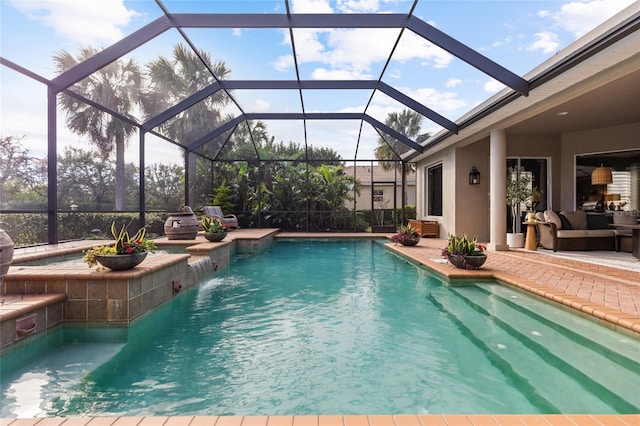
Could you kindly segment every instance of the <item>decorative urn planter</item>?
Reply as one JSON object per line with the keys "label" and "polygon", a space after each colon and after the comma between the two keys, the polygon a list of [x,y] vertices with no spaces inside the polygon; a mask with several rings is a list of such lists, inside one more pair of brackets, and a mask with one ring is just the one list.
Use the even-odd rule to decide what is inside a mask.
{"label": "decorative urn planter", "polygon": [[6,276],[13,259],[14,249],[14,243],[8,234],[4,230],[0,229],[0,285]]}
{"label": "decorative urn planter", "polygon": [[95,255],[96,259],[102,266],[115,271],[122,271],[131,269],[143,262],[149,252],[143,252],[141,253],[137,253],[118,255]]}
{"label": "decorative urn planter", "polygon": [[221,241],[226,237],[227,233],[228,232],[220,232],[216,233],[204,233],[204,236],[208,241],[213,242],[217,242]]}
{"label": "decorative urn planter", "polygon": [[524,233],[507,233],[507,245],[512,248],[523,248],[525,239],[524,237]]}
{"label": "decorative urn planter", "polygon": [[164,229],[167,239],[172,240],[194,240],[196,237],[200,226],[200,222],[189,206],[183,207],[181,212],[172,213],[164,223]]}

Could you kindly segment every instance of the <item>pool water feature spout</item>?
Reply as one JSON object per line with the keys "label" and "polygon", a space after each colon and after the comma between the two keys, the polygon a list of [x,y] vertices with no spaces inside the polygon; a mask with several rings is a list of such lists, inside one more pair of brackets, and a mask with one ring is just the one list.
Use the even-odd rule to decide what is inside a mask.
{"label": "pool water feature spout", "polygon": [[29,314],[15,320],[16,338],[23,338],[35,332],[37,327],[36,314]]}

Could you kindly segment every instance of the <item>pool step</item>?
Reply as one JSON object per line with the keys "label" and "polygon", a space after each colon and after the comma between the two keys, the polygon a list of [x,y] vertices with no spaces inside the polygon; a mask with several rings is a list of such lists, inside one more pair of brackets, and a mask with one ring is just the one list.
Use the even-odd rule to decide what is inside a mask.
{"label": "pool step", "polygon": [[[574,356],[574,360],[567,360],[557,354],[543,343],[536,342],[544,335],[551,332],[543,325],[536,324],[516,309],[497,298],[488,297],[486,292],[474,286],[452,288],[451,297],[428,295],[433,304],[437,304],[473,343],[483,351],[492,364],[511,380],[515,382],[523,394],[543,412],[585,412],[591,410],[604,413],[612,411],[611,407],[620,412],[637,412],[636,404],[630,403],[638,397],[623,392],[624,398],[601,386],[578,369],[574,368],[572,363],[582,357],[584,348],[577,344],[565,356]],[[551,396],[559,388],[565,389],[566,398],[560,399]],[[582,382],[587,384],[590,392],[585,394]],[[578,393],[585,395],[577,400],[572,396]],[[581,376],[581,384],[574,379],[576,375]]]}
{"label": "pool step", "polygon": [[21,346],[25,341],[29,341],[29,337],[40,333],[64,322],[64,304],[66,300],[66,294],[5,294],[0,297],[0,356],[4,354],[8,349]]}
{"label": "pool step", "polygon": [[[640,395],[637,391],[640,387],[640,364],[637,360],[638,343],[623,335],[614,334],[598,325],[558,309],[554,305],[542,304],[528,296],[514,291],[499,284],[488,284],[475,287],[453,289],[475,308],[499,321],[500,326],[516,336],[533,351],[552,365],[556,366],[570,377],[581,377],[581,382],[589,383],[589,389],[610,403],[615,402],[623,411],[626,404],[638,410],[640,406]],[[613,346],[620,348],[625,345],[619,341],[628,341],[626,350],[636,353],[633,357],[627,358],[608,348]],[[567,328],[567,319],[571,319],[571,328]],[[608,388],[603,388],[599,383],[606,383]]]}

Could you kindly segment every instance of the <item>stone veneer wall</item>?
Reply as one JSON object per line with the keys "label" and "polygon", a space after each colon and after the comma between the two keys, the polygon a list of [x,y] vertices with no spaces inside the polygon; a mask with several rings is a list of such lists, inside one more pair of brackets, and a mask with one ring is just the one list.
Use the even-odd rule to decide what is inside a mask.
{"label": "stone veneer wall", "polygon": [[[12,304],[34,307],[33,311],[24,314],[22,310],[16,310],[14,315],[3,315],[0,324],[0,354],[3,354],[8,347],[19,347],[22,343],[30,341],[29,337],[50,329],[64,322],[64,309],[65,299],[64,295],[57,295],[57,297],[52,297],[42,301],[34,306],[30,301],[24,301],[24,303],[14,301]],[[35,316],[33,319],[29,318],[29,322],[35,320],[36,327],[34,331],[28,335],[22,336],[18,335],[17,330],[17,324],[20,320],[30,316]]]}
{"label": "stone veneer wall", "polygon": [[128,271],[97,271],[86,269],[71,271],[67,269],[55,269],[50,266],[20,267],[10,272],[3,283],[2,295],[23,294],[66,294],[66,301],[64,307],[64,320],[69,322],[92,323],[105,323],[109,325],[126,326],[135,319],[170,299],[173,295],[173,280],[180,280],[186,284],[189,277],[188,254],[166,254],[148,258],[140,266]]}

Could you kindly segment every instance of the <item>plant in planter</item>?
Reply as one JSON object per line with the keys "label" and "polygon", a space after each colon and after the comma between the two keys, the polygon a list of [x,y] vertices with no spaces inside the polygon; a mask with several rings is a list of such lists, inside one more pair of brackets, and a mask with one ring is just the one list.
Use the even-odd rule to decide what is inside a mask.
{"label": "plant in planter", "polygon": [[406,246],[415,246],[420,240],[420,236],[415,228],[409,225],[403,225],[398,228],[397,233],[392,236],[391,240],[396,243],[399,243]]}
{"label": "plant in planter", "polygon": [[464,269],[478,269],[485,263],[486,259],[486,253],[485,255],[486,246],[477,242],[477,236],[472,239],[468,238],[466,234],[460,237],[455,235],[449,234],[448,239],[447,246],[442,249],[442,256],[455,266]]}
{"label": "plant in planter", "polygon": [[535,195],[535,191],[532,185],[532,178],[531,174],[526,172],[524,168],[516,166],[517,167],[509,167],[507,171],[506,184],[506,204],[510,207],[512,223],[512,232],[507,234],[509,246],[520,247],[524,247],[524,234],[518,232],[519,227],[518,223],[520,219],[520,208],[522,204]]}
{"label": "plant in planter", "polygon": [[84,260],[90,268],[94,267],[99,264],[104,267],[114,270],[124,270],[133,268],[142,262],[146,257],[149,252],[153,252],[156,247],[154,242],[145,238],[146,231],[145,228],[141,228],[131,237],[124,226],[117,232],[115,226],[115,222],[113,222],[111,228],[111,232],[116,242],[112,245],[106,245],[94,247],[85,252]]}
{"label": "plant in planter", "polygon": [[221,241],[226,237],[227,233],[227,227],[217,218],[212,217],[208,216],[204,216],[201,221],[205,233],[204,235],[207,240],[213,242]]}

